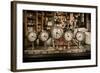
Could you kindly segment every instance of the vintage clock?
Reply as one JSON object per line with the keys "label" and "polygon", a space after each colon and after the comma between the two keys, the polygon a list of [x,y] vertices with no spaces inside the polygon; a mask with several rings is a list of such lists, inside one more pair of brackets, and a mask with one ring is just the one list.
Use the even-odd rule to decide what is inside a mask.
{"label": "vintage clock", "polygon": [[84,47],[81,42],[84,41],[85,41],[85,33],[81,31],[78,31],[76,34],[76,38],[79,42],[78,43],[78,48],[83,49]]}
{"label": "vintage clock", "polygon": [[52,30],[52,37],[55,39],[60,39],[58,38],[62,37],[63,33],[63,29],[59,27],[54,27]]}
{"label": "vintage clock", "polygon": [[64,35],[65,40],[67,41],[71,41],[73,38],[73,33],[70,31],[66,31]]}
{"label": "vintage clock", "polygon": [[37,36],[38,35],[34,32],[30,32],[28,35],[28,39],[30,42],[34,42],[36,40]]}
{"label": "vintage clock", "polygon": [[28,39],[31,43],[32,41],[32,49],[34,49],[34,41],[36,40],[37,36],[37,34],[36,33],[32,31],[33,32],[29,32],[28,37]]}
{"label": "vintage clock", "polygon": [[85,39],[85,33],[81,31],[78,31],[76,34],[76,39],[81,42],[82,41]]}
{"label": "vintage clock", "polygon": [[46,43],[47,39],[48,41],[49,35],[47,31],[42,31],[40,34],[39,39],[40,37],[40,41],[41,39],[44,43],[44,47],[47,48],[47,41]]}
{"label": "vintage clock", "polygon": [[49,35],[47,31],[42,31],[40,34],[40,40],[45,41],[47,41],[49,37]]}
{"label": "vintage clock", "polygon": [[66,31],[64,35],[65,40],[67,41],[67,46],[68,44],[67,48],[70,49],[71,48],[70,43],[73,38],[73,33],[70,31]]}

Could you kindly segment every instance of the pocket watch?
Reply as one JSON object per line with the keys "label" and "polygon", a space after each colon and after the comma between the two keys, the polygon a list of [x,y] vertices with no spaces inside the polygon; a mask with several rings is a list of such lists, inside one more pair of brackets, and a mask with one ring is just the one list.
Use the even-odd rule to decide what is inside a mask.
{"label": "pocket watch", "polygon": [[67,41],[71,41],[73,38],[73,33],[70,31],[66,31],[64,35],[65,40]]}
{"label": "pocket watch", "polygon": [[60,39],[58,38],[62,37],[63,33],[63,29],[59,27],[54,27],[52,30],[52,37],[55,39]]}
{"label": "pocket watch", "polygon": [[45,41],[47,41],[49,37],[49,35],[47,31],[42,31],[40,34],[40,40]]}
{"label": "pocket watch", "polygon": [[76,34],[76,39],[79,41],[83,41],[85,38],[85,33],[81,31],[78,31]]}
{"label": "pocket watch", "polygon": [[37,36],[37,34],[36,33],[32,31],[33,32],[29,32],[28,35],[28,39],[30,42],[34,42],[36,40]]}

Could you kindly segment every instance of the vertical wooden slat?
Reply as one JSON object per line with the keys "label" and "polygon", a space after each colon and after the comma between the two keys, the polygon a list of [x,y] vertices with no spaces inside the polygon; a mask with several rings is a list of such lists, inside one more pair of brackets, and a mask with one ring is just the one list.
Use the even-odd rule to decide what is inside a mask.
{"label": "vertical wooden slat", "polygon": [[44,28],[43,27],[44,21],[43,23],[44,17],[44,12],[42,12],[42,21],[41,19],[42,23],[42,27],[41,27],[43,31]]}
{"label": "vertical wooden slat", "polygon": [[36,13],[36,30],[38,33],[38,10]]}
{"label": "vertical wooden slat", "polygon": [[25,11],[24,18],[25,16],[24,21],[25,26],[24,24],[25,27],[24,30],[26,34],[24,35],[27,35],[28,31],[27,33],[28,28],[27,27],[28,23],[27,18],[27,11]]}

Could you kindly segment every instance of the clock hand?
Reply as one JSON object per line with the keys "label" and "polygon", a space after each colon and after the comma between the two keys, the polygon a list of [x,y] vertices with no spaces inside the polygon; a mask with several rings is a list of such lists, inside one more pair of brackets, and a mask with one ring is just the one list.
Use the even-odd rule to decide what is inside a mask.
{"label": "clock hand", "polygon": [[79,39],[81,37],[79,34]]}
{"label": "clock hand", "polygon": [[68,33],[67,32],[67,37],[69,37]]}
{"label": "clock hand", "polygon": [[57,37],[58,31],[57,33],[56,31],[56,39]]}
{"label": "clock hand", "polygon": [[32,36],[32,38],[37,38],[34,36]]}
{"label": "clock hand", "polygon": [[44,36],[47,40],[47,36],[45,35]]}
{"label": "clock hand", "polygon": [[60,37],[61,36],[59,32],[57,32],[57,35]]}

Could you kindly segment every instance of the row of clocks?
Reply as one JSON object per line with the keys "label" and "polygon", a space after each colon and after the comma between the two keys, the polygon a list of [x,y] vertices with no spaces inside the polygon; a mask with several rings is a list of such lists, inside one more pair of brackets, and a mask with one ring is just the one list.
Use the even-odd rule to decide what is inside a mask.
{"label": "row of clocks", "polygon": [[86,33],[83,31],[81,31],[77,28],[81,28],[81,27],[77,25],[80,24],[81,26],[81,23],[79,23],[81,20],[81,18],[80,18],[82,14],[78,13],[79,14],[72,13],[56,12],[49,12],[41,11],[43,12],[39,11],[25,11],[25,21],[24,19],[25,23],[25,34],[26,40],[24,41],[26,41],[25,45],[26,47],[30,47],[34,48],[35,47],[37,49],[41,47],[44,48],[50,47],[57,48],[62,47],[62,48],[64,47],[71,48],[72,45],[79,46],[84,45],[81,43],[85,43],[86,37]]}
{"label": "row of clocks", "polygon": [[[65,31],[65,34],[62,28],[57,27],[53,27],[51,31],[52,38],[54,39],[58,39],[62,37],[64,35],[65,40],[67,41],[71,41],[74,37],[73,33],[71,32],[73,31]],[[29,32],[28,36],[28,40],[31,42],[34,42],[38,36],[40,40],[45,42],[46,41],[49,39],[49,33],[48,32],[44,30],[45,31],[42,31],[39,35],[39,37],[36,32],[33,31]],[[79,42],[83,41],[85,37],[85,33],[81,31],[78,31],[75,36],[75,37]]]}

